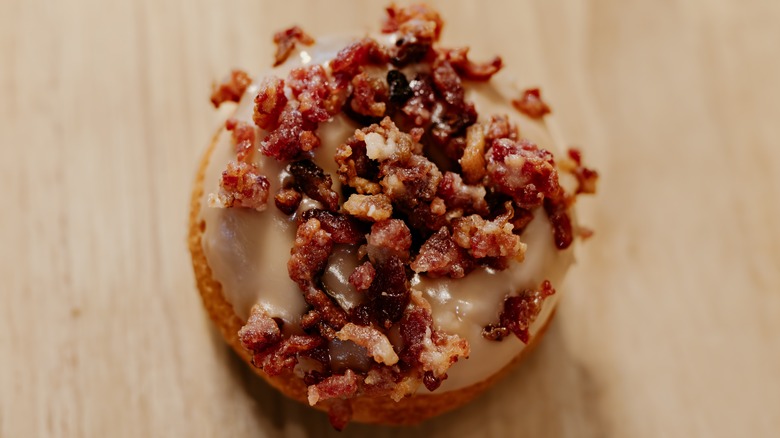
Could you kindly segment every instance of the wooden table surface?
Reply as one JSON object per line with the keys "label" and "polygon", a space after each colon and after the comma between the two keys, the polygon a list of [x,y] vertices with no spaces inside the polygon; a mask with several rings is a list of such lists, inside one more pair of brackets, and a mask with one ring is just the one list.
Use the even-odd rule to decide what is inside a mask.
{"label": "wooden table surface", "polygon": [[[541,348],[501,385],[467,407],[410,430],[351,425],[342,436],[713,437],[771,437],[780,433],[780,76],[780,2],[723,0],[608,1],[544,0],[473,2],[435,1],[447,21],[444,40],[449,45],[471,44],[473,53],[486,58],[498,51],[517,75],[541,85],[568,140],[582,147],[602,175],[599,195],[580,204],[581,219],[597,230],[567,281],[558,316]],[[189,193],[197,159],[220,120],[208,102],[210,82],[235,66],[259,73],[271,63],[271,32],[296,22],[315,35],[367,29],[381,19],[383,2],[337,2],[178,0],[3,0],[0,6],[0,180],[4,192],[0,228],[0,437],[123,436],[334,436],[324,416],[276,395],[229,351],[209,323],[196,293],[185,240]]]}

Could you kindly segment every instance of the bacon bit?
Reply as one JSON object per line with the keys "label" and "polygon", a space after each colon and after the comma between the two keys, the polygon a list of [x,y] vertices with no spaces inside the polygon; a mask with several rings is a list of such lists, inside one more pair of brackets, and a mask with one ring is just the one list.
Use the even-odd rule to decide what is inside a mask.
{"label": "bacon bit", "polygon": [[242,162],[251,163],[255,148],[255,143],[257,134],[255,128],[249,122],[239,121],[232,117],[227,119],[225,124],[226,130],[231,131],[237,157],[238,161]]}
{"label": "bacon bit", "polygon": [[390,50],[391,62],[398,66],[402,66],[423,60],[430,54],[433,43],[439,39],[443,23],[437,12],[423,4],[404,7],[398,7],[393,5],[386,9],[388,16],[381,32],[397,34],[395,46]]}
{"label": "bacon bit", "polygon": [[450,62],[459,75],[466,79],[476,81],[489,81],[493,75],[497,73],[502,68],[503,64],[501,57],[497,56],[490,61],[480,64],[474,63],[468,59],[469,48],[467,47],[452,49],[445,49],[441,51],[445,59]]}
{"label": "bacon bit", "polygon": [[388,86],[386,82],[378,78],[371,77],[367,73],[363,72],[355,76],[352,80],[353,92],[350,103],[351,110],[358,114],[373,118],[382,118],[385,114],[386,106],[386,102],[388,98]]}
{"label": "bacon bit", "polygon": [[404,347],[401,352],[401,357],[406,363],[418,366],[423,372],[422,381],[430,391],[436,389],[447,376],[446,372],[461,357],[468,358],[470,351],[469,343],[456,335],[448,335],[434,329],[430,305],[423,297],[421,291],[413,291],[411,299],[412,304],[407,308],[399,325]]}
{"label": "bacon bit", "polygon": [[451,237],[449,230],[443,226],[439,231],[429,237],[421,247],[419,253],[409,266],[417,273],[426,272],[429,277],[435,278],[444,276],[448,276],[452,278],[462,278],[475,267],[476,263],[470,256],[467,251],[456,244]]}
{"label": "bacon bit", "polygon": [[375,278],[367,292],[369,313],[378,323],[381,327],[388,328],[400,319],[409,301],[410,295],[409,284],[403,262],[397,257],[391,256],[384,260],[378,260],[374,265],[376,272]]}
{"label": "bacon bit", "polygon": [[331,90],[327,75],[323,66],[319,64],[315,64],[293,69],[289,75],[289,85],[292,92],[299,102],[298,109],[301,113],[307,122],[315,124],[326,121],[331,117],[324,102],[328,99]]}
{"label": "bacon bit", "polygon": [[480,124],[474,124],[469,126],[466,132],[465,148],[459,162],[461,166],[463,178],[470,184],[480,183],[486,174],[485,149],[485,128]]}
{"label": "bacon bit", "polygon": [[485,200],[486,190],[484,186],[479,185],[475,186],[471,186],[464,184],[459,174],[451,172],[446,172],[439,185],[437,193],[444,201],[447,207],[452,210],[458,209],[465,213],[475,213],[486,216],[489,212],[488,206]]}
{"label": "bacon bit", "polygon": [[302,195],[294,189],[290,188],[281,188],[274,197],[276,207],[285,214],[290,215],[296,211],[302,199]]}
{"label": "bacon bit", "polygon": [[364,65],[381,65],[387,63],[388,59],[388,55],[384,46],[379,44],[373,38],[364,38],[340,50],[336,56],[331,62],[331,70],[334,75],[343,75],[348,80],[358,74]]}
{"label": "bacon bit", "polygon": [[499,317],[499,323],[495,325],[488,325],[483,330],[483,337],[490,340],[499,341],[513,332],[523,343],[527,344],[530,338],[529,328],[536,319],[541,311],[545,299],[555,293],[549,281],[545,280],[541,285],[539,290],[526,289],[516,296],[508,296],[504,301],[503,308]]}
{"label": "bacon bit", "polygon": [[429,21],[435,23],[435,30],[434,35],[435,41],[439,39],[444,24],[439,14],[435,10],[424,4],[416,4],[408,6],[398,6],[394,4],[386,8],[387,17],[381,28],[381,33],[393,33],[399,31],[404,23],[414,20]]}
{"label": "bacon bit", "polygon": [[233,70],[228,79],[227,79],[218,85],[214,83],[212,90],[211,101],[215,108],[218,108],[225,101],[238,102],[241,98],[247,87],[251,84],[252,80],[247,73],[241,70]]}
{"label": "bacon bit", "polygon": [[541,98],[539,88],[532,88],[524,91],[520,99],[512,100],[513,106],[522,113],[532,118],[536,119],[541,118],[545,115],[551,112],[550,109]]}
{"label": "bacon bit", "polygon": [[369,257],[372,262],[384,262],[391,256],[396,257],[401,261],[405,262],[409,259],[412,242],[411,232],[404,221],[397,219],[390,219],[374,223],[371,228],[371,232],[367,239],[368,246],[367,250]]}
{"label": "bacon bit", "polygon": [[266,210],[270,184],[266,177],[259,174],[259,170],[256,165],[243,162],[230,161],[220,180],[220,189],[218,194],[210,194],[208,200],[210,207],[223,208],[239,207],[250,208],[260,211]]}
{"label": "bacon bit", "polygon": [[288,170],[294,179],[294,185],[303,193],[312,199],[321,202],[326,209],[330,211],[337,211],[339,207],[339,195],[332,188],[332,180],[330,175],[326,173],[316,164],[312,161],[307,159],[295,162],[288,166]]}
{"label": "bacon bit", "polygon": [[348,424],[352,417],[352,408],[349,400],[335,399],[330,405],[328,411],[328,416],[331,426],[337,431],[342,431]]}
{"label": "bacon bit", "polygon": [[299,26],[294,26],[279,32],[273,35],[273,42],[278,46],[274,57],[275,59],[273,66],[275,67],[285,62],[293,51],[297,43],[300,43],[309,46],[315,43],[315,40],[304,32]]}
{"label": "bacon bit", "polygon": [[407,162],[385,162],[380,165],[380,173],[382,177],[380,183],[385,194],[390,197],[393,202],[408,210],[415,209],[420,203],[432,201],[437,192],[438,186],[442,179],[442,175],[437,166],[422,155],[412,155]]}
{"label": "bacon bit", "polygon": [[581,150],[574,148],[570,148],[568,151],[568,156],[574,163],[571,173],[576,177],[578,184],[576,194],[595,194],[597,182],[599,177],[598,172],[582,165],[582,159]]}
{"label": "bacon bit", "polygon": [[432,76],[435,89],[444,100],[444,108],[440,111],[434,111],[432,134],[433,138],[441,145],[445,144],[453,137],[477,121],[477,114],[474,105],[464,100],[464,90],[460,78],[450,63],[445,60],[438,59],[434,62]]}
{"label": "bacon bit", "polygon": [[291,257],[288,262],[289,277],[305,290],[312,284],[325,268],[333,248],[333,240],[330,234],[321,228],[321,222],[315,218],[311,218],[298,226],[295,241],[291,251]]}
{"label": "bacon bit", "polygon": [[290,106],[286,106],[279,118],[279,126],[269,134],[261,143],[262,152],[266,155],[281,161],[288,161],[294,159],[304,152],[312,151],[320,145],[320,141],[314,132],[315,127],[309,124],[305,125],[301,112]]}
{"label": "bacon bit", "polygon": [[408,84],[411,91],[411,97],[406,101],[405,105],[401,108],[402,114],[406,115],[408,122],[418,127],[427,125],[431,120],[434,106],[436,102],[432,80],[429,75],[419,74]]}
{"label": "bacon bit", "polygon": [[339,340],[346,341],[351,341],[360,346],[364,347],[377,363],[384,364],[389,366],[397,363],[399,359],[387,337],[381,332],[375,328],[368,326],[362,326],[351,323],[347,323],[336,335]]}
{"label": "bacon bit", "polygon": [[238,335],[240,341],[243,347],[249,351],[258,352],[263,350],[277,343],[281,340],[281,334],[278,323],[272,318],[259,306],[255,305],[251,310],[250,316],[246,324],[239,330]]}
{"label": "bacon bit", "polygon": [[334,242],[338,244],[356,244],[360,243],[364,240],[366,232],[364,225],[358,221],[346,215],[340,213],[332,212],[320,209],[310,209],[302,213],[299,219],[299,224],[313,218],[318,220],[322,229],[329,233]]}
{"label": "bacon bit", "polygon": [[392,205],[389,197],[383,194],[373,195],[368,195],[352,194],[348,200],[343,204],[343,208],[346,212],[355,217],[362,220],[377,222],[387,219],[392,215]]}
{"label": "bacon bit", "polygon": [[356,267],[350,276],[348,281],[359,291],[364,291],[368,289],[376,276],[376,271],[370,261],[367,261]]}
{"label": "bacon bit", "polygon": [[561,196],[562,190],[559,184],[557,171],[551,153],[526,140],[516,142],[509,139],[497,139],[487,153],[488,162],[487,169],[489,177],[499,192],[512,196],[519,205],[524,208],[532,208],[540,205],[545,198],[556,198]]}
{"label": "bacon bit", "polygon": [[485,139],[488,144],[492,144],[493,141],[502,138],[507,138],[514,141],[519,140],[519,134],[517,126],[511,123],[507,115],[492,115],[490,121],[487,125],[485,132]]}
{"label": "bacon bit", "polygon": [[348,399],[352,397],[357,393],[358,387],[358,380],[356,374],[348,368],[343,375],[335,375],[327,378],[317,384],[308,387],[308,401],[310,406],[314,406],[320,401],[336,398]]}
{"label": "bacon bit", "polygon": [[555,245],[560,250],[568,248],[571,244],[573,240],[573,229],[570,217],[568,216],[566,201],[562,198],[555,198],[553,199],[545,199],[544,204],[544,208],[551,223]]}
{"label": "bacon bit", "polygon": [[455,219],[453,223],[453,235],[452,240],[462,248],[467,249],[472,257],[477,259],[489,257],[514,258],[522,260],[526,245],[521,242],[519,237],[512,232],[513,226],[509,221],[514,214],[511,204],[507,203],[508,212],[491,221],[487,221],[480,216],[475,214],[467,217]]}
{"label": "bacon bit", "polygon": [[318,347],[324,342],[322,337],[303,335],[293,335],[288,338],[284,339],[270,348],[265,349],[261,351],[252,351],[253,355],[253,364],[264,371],[267,375],[272,376],[281,374],[285,369],[292,370],[298,361],[297,355],[309,351]]}
{"label": "bacon bit", "polygon": [[366,146],[365,142],[353,136],[338,147],[334,158],[339,167],[337,172],[341,183],[349,186],[355,189],[359,194],[376,194],[381,192],[381,188],[379,184],[373,181],[378,173],[378,166],[368,158]]}
{"label": "bacon bit", "polygon": [[256,125],[261,128],[269,131],[277,128],[280,116],[282,113],[288,100],[284,92],[284,80],[273,76],[268,76],[262,80],[259,86],[259,90],[254,100],[255,104],[253,118]]}

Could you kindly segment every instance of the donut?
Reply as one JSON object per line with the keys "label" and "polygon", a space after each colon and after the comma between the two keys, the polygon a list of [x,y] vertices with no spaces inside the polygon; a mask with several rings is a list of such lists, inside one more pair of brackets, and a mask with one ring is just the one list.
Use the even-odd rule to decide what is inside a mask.
{"label": "donut", "polygon": [[205,309],[227,342],[265,381],[287,396],[327,412],[332,425],[340,431],[349,421],[399,425],[414,424],[466,404],[498,381],[536,345],[553,316],[560,293],[556,290],[572,263],[574,242],[592,233],[576,223],[573,207],[578,195],[594,193],[598,172],[584,166],[578,149],[565,150],[550,126],[550,110],[537,87],[523,88],[503,78],[501,57],[481,63],[470,60],[468,48],[443,48],[439,43],[443,22],[438,12],[424,5],[389,7],[380,33],[365,37],[313,38],[296,26],[273,35],[277,48],[273,68],[256,79],[237,69],[213,88],[212,104],[233,111],[208,145],[194,180],[189,221],[189,244],[196,281]]}

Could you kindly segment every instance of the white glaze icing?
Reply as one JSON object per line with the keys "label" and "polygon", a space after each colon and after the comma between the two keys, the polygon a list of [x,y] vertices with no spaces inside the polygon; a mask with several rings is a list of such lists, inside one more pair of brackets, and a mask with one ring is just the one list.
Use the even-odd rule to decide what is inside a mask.
{"label": "white glaze icing", "polygon": [[[205,196],[217,191],[220,174],[234,154],[229,133],[223,131],[211,156],[205,178],[201,217],[206,224],[203,240],[203,247],[214,278],[221,283],[225,295],[239,317],[246,319],[252,306],[259,303],[271,316],[283,319],[286,327],[296,327],[307,306],[296,284],[289,278],[286,266],[296,229],[294,219],[281,213],[270,200],[268,209],[261,213],[244,209],[220,209],[206,207]],[[462,279],[432,279],[419,275],[413,276],[412,287],[421,291],[431,304],[435,328],[464,337],[470,343],[471,357],[454,364],[448,372],[449,377],[436,392],[443,392],[464,387],[483,380],[507,365],[526,346],[513,335],[499,342],[485,340],[481,335],[483,326],[496,322],[504,297],[521,289],[538,287],[543,280],[549,279],[554,286],[560,285],[573,259],[572,248],[561,252],[554,247],[549,221],[541,208],[534,212],[535,217],[522,236],[522,241],[528,245],[524,261],[498,273],[481,267]],[[521,135],[556,154],[562,151],[544,123],[522,116],[510,106],[508,96],[518,95],[521,89],[502,78],[503,71],[486,84],[467,84],[467,98],[474,102],[482,120],[492,114],[506,114],[520,127]],[[361,298],[347,280],[357,263],[354,248],[338,246],[323,277],[324,286],[344,308],[352,308]],[[314,161],[332,176],[337,191],[339,184],[333,157],[337,147],[353,134],[357,126],[341,114],[320,125],[318,133],[323,143],[315,153]],[[298,51],[293,59],[270,73],[282,77],[295,65],[326,62],[350,41],[342,37],[320,41],[317,46]],[[269,179],[271,195],[277,192],[285,177],[282,164],[257,152],[254,160]],[[232,117],[251,122],[256,87],[251,85]],[[542,311],[530,330],[532,338],[550,316],[559,297],[560,291],[545,301]],[[302,203],[299,212],[317,205],[311,200]]]}

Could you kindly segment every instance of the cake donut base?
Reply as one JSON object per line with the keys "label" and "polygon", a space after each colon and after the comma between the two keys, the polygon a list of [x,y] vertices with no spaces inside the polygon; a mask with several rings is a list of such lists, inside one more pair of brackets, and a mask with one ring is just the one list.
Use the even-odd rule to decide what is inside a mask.
{"label": "cake donut base", "polygon": [[[246,322],[237,316],[231,303],[226,300],[220,283],[214,279],[202,245],[202,239],[206,224],[199,217],[204,191],[204,179],[209,160],[217,144],[217,140],[222,130],[220,128],[214,136],[201,161],[192,192],[188,239],[197,285],[206,310],[226,341],[241,358],[260,376],[269,384],[288,397],[307,405],[307,389],[303,382],[290,371],[274,376],[268,376],[261,370],[251,365],[252,355],[241,346],[237,333]],[[555,313],[554,308],[552,313],[531,339],[528,345],[507,365],[498,372],[477,383],[459,389],[441,393],[415,394],[396,402],[388,397],[374,397],[360,396],[351,400],[353,415],[351,421],[364,423],[394,425],[412,425],[460,407],[478,396],[506,375],[532,351],[542,337]],[[327,400],[314,407],[326,412],[329,405]],[[472,358],[466,360],[480,360],[480,358]]]}

